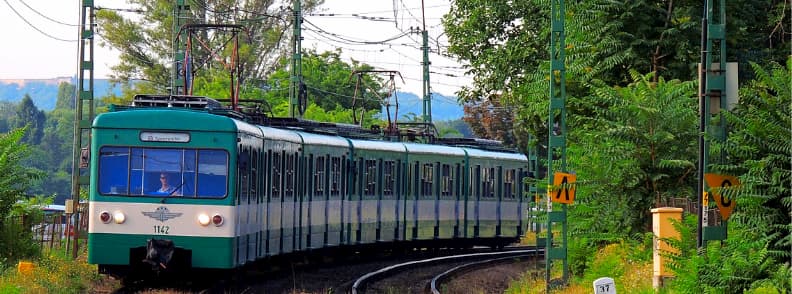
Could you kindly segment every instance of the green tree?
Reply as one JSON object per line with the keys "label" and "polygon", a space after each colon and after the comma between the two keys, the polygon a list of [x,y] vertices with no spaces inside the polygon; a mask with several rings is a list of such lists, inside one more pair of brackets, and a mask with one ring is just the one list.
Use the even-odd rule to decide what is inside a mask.
{"label": "green tree", "polygon": [[[311,50],[306,50],[303,54],[303,82],[307,86],[308,99],[309,103],[317,104],[321,108],[327,110],[334,110],[338,105],[345,109],[351,109],[354,101],[356,109],[375,110],[379,111],[382,99],[386,98],[387,94],[383,80],[377,76],[372,74],[362,75],[362,83],[357,90],[357,101],[353,98],[356,94],[356,77],[352,75],[354,71],[374,70],[372,66],[353,60],[349,63],[340,59],[341,50],[327,51],[321,53]],[[290,72],[287,67],[288,59],[283,59],[279,68],[268,77],[270,88],[265,97],[269,101],[274,104],[280,104],[284,101],[288,102]]]}
{"label": "green tree", "polygon": [[19,128],[29,126],[28,131],[25,135],[24,140],[27,143],[35,145],[39,143],[43,134],[44,125],[46,118],[45,113],[37,108],[29,95],[26,94],[17,106],[14,121],[14,127]]}
{"label": "green tree", "polygon": [[[579,98],[590,95],[591,82],[596,79],[612,86],[624,86],[632,82],[630,70],[641,72],[657,72],[655,78],[662,76],[671,79],[689,80],[695,77],[695,64],[699,59],[700,21],[703,9],[701,1],[610,1],[588,0],[566,2],[566,49],[568,109],[570,115],[592,116],[589,103]],[[503,104],[515,106],[516,127],[538,138],[546,138],[549,83],[549,63],[548,46],[550,38],[549,2],[544,0],[491,1],[473,0],[455,0],[443,21],[449,41],[449,53],[469,64],[468,73],[475,76],[474,83],[458,92],[463,102],[480,102],[498,94]],[[778,47],[789,48],[791,36],[778,33],[790,25],[790,17],[782,11],[788,7],[783,1],[729,0],[727,11],[727,60],[737,60],[744,65],[750,60],[784,60],[787,53],[780,53]]]}
{"label": "green tree", "polygon": [[602,85],[594,89],[595,95],[587,97],[596,106],[593,117],[577,118],[582,129],[577,131],[568,148],[571,169],[587,181],[579,186],[577,204],[572,210],[576,229],[621,237],[648,231],[651,223],[648,214],[649,209],[670,197],[690,197],[694,196],[697,142],[695,100],[695,83],[675,80],[667,81],[661,77],[653,83],[653,74],[642,75],[632,71],[634,82],[626,87],[613,87]]}
{"label": "green tree", "polygon": [[[172,60],[173,18],[174,1],[162,0],[153,1],[133,0],[129,3],[142,11],[139,17],[128,17],[112,10],[100,10],[96,15],[103,41],[99,45],[111,47],[120,51],[119,63],[113,66],[112,79],[127,85],[125,92],[126,99],[130,99],[132,93],[163,93],[170,84],[170,73]],[[247,30],[240,39],[239,64],[242,68],[241,81],[261,79],[273,70],[274,63],[287,53],[286,46],[291,39],[287,35],[291,22],[291,1],[280,0],[212,1],[184,1],[189,6],[188,23],[229,23],[244,24]],[[231,49],[220,50],[230,35],[224,35],[218,31],[197,34],[209,48],[197,44],[193,45],[195,59],[202,58],[195,63],[195,69],[220,68],[225,67],[214,62],[231,55]],[[314,10],[322,0],[306,0],[302,6],[305,13]],[[140,81],[133,84],[128,83],[133,80]],[[208,74],[199,71],[199,75]]]}
{"label": "green tree", "polygon": [[[306,86],[308,94],[308,106],[303,117],[307,119],[321,121],[347,123],[353,123],[352,114],[352,107],[356,80],[351,73],[356,70],[367,70],[374,69],[369,65],[360,63],[353,60],[350,64],[340,59],[340,51],[318,53],[309,50],[303,54],[303,81]],[[262,107],[262,111],[273,116],[282,117],[288,116],[289,104],[288,100],[290,71],[286,68],[288,59],[283,59],[280,68],[271,74],[268,78],[269,83],[256,85],[251,83],[240,90],[240,98],[258,100],[262,102],[255,105],[249,103],[248,107]],[[365,75],[362,80],[369,94],[365,96],[359,93],[356,104],[356,110],[358,121],[364,108],[365,110],[363,125],[368,127],[372,124],[382,124],[375,118],[380,112],[380,97],[386,96],[382,79],[372,75]],[[228,74],[217,70],[213,75],[196,78],[194,86],[194,94],[210,97],[230,97],[230,78]]]}
{"label": "green tree", "polygon": [[56,104],[55,109],[75,109],[76,90],[75,86],[67,82],[63,82],[59,84],[58,88]]}
{"label": "green tree", "polygon": [[[0,134],[0,172],[3,176],[0,179],[0,259],[7,259],[14,260],[19,257],[19,254],[26,254],[30,252],[18,252],[20,237],[20,233],[24,234],[26,230],[19,230],[19,226],[21,219],[14,217],[11,213],[12,209],[17,202],[25,198],[26,192],[30,182],[41,177],[43,175],[36,170],[25,166],[23,162],[28,154],[28,145],[23,143],[23,139],[25,132],[25,128],[16,129],[4,134]],[[23,241],[33,242],[31,238],[24,239]]]}

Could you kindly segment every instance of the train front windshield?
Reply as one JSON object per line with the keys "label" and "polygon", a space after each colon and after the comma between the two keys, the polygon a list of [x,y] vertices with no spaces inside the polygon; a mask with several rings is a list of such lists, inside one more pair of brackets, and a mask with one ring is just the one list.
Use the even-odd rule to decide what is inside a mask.
{"label": "train front windshield", "polygon": [[117,147],[116,147],[102,147],[99,154],[98,181],[100,194],[109,195],[211,198],[223,198],[227,195],[228,185],[228,154],[225,150],[209,149]]}

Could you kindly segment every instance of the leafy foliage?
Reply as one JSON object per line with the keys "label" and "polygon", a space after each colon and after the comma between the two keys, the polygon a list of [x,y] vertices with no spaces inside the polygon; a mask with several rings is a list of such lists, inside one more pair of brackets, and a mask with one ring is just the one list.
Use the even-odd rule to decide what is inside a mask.
{"label": "leafy foliage", "polygon": [[[760,289],[788,293],[792,289],[790,267],[790,234],[792,223],[789,212],[792,207],[792,164],[790,158],[792,147],[789,137],[792,132],[792,105],[789,74],[792,69],[792,57],[785,68],[775,63],[767,69],[755,64],[753,66],[757,79],[741,92],[741,101],[733,113],[725,113],[731,131],[725,144],[717,145],[716,151],[726,152],[729,164],[713,165],[713,172],[738,175],[742,184],[739,188],[725,189],[721,193],[737,201],[735,211],[729,220],[729,237],[721,245],[710,241],[703,255],[697,255],[693,244],[677,244],[685,253],[674,262],[679,276],[673,287],[683,293],[732,293]],[[681,228],[689,236],[695,223]]]}
{"label": "leafy foliage", "polygon": [[25,128],[20,128],[5,134],[0,135],[0,172],[3,176],[0,180],[0,259],[13,261],[21,257],[32,255],[32,238],[24,238],[30,234],[31,221],[25,221],[19,214],[20,208],[13,210],[18,201],[24,199],[26,191],[31,181],[39,178],[42,174],[34,169],[24,166],[23,162],[28,154],[28,148],[26,144],[20,143],[25,133]]}
{"label": "leafy foliage", "polygon": [[579,187],[578,204],[572,209],[576,224],[574,228],[622,238],[650,229],[649,209],[666,198],[692,196],[695,181],[696,135],[696,123],[695,100],[690,98],[695,94],[695,83],[675,80],[667,81],[661,77],[654,82],[653,74],[642,75],[632,71],[633,83],[625,87],[611,87],[603,85],[593,89],[594,95],[587,97],[593,117],[577,118],[581,127],[575,134],[569,148],[570,165],[587,181]]}
{"label": "leafy foliage", "polygon": [[[133,0],[128,2],[142,11],[140,17],[131,18],[112,10],[100,10],[97,14],[99,33],[102,38],[100,45],[111,47],[120,51],[120,62],[112,67],[113,79],[126,85],[125,96],[134,93],[163,93],[169,85],[172,59],[173,13],[175,2],[163,0],[151,1]],[[259,0],[237,1],[223,0],[221,1],[186,1],[189,8],[188,23],[231,23],[244,24],[247,29],[239,50],[243,85],[247,81],[262,80],[266,75],[274,70],[274,66],[287,52],[289,39],[285,33],[290,28],[290,1],[270,0]],[[196,68],[224,68],[223,62],[216,62],[230,55],[230,49],[219,50],[230,36],[215,31],[198,34],[209,47],[194,45],[194,57],[200,60],[195,64]],[[302,8],[307,12],[312,11],[322,1],[304,1]],[[210,75],[205,71],[199,71],[199,75]],[[132,80],[142,81],[130,84]]]}

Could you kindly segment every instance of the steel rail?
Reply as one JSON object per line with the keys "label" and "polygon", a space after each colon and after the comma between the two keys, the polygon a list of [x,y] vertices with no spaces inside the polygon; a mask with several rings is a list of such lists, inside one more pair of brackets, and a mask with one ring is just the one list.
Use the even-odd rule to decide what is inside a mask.
{"label": "steel rail", "polygon": [[[535,255],[529,254],[520,254],[522,255],[517,255],[484,260],[469,263],[457,266],[437,275],[431,280],[430,285],[430,291],[434,294],[438,294],[442,293],[437,289],[438,284],[442,281],[462,272],[460,271],[468,268],[486,264],[495,263],[505,260],[519,258],[533,257]],[[533,254],[538,250],[533,250]]]}
{"label": "steel rail", "polygon": [[469,258],[494,256],[509,255],[508,259],[518,255],[524,255],[532,253],[537,253],[540,249],[530,249],[528,250],[514,250],[498,252],[476,253],[439,257],[414,261],[397,264],[382,268],[376,271],[370,272],[362,276],[355,281],[352,286],[351,293],[355,294],[360,293],[364,293],[366,284],[378,277],[401,270],[409,268],[432,263],[442,261],[450,261],[458,259]]}

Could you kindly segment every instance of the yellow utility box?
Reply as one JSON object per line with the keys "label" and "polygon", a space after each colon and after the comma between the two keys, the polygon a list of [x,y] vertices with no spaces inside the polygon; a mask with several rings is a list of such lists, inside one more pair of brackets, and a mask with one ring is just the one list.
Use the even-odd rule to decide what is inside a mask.
{"label": "yellow utility box", "polygon": [[18,272],[21,274],[25,275],[29,274],[33,271],[34,265],[32,262],[20,261],[18,264]]}
{"label": "yellow utility box", "polygon": [[656,289],[662,286],[662,279],[666,277],[673,277],[674,275],[666,266],[667,257],[662,256],[669,254],[675,254],[679,252],[661,239],[673,239],[680,240],[680,234],[674,226],[671,219],[681,222],[683,209],[681,208],[662,207],[660,208],[651,209],[653,220],[653,255],[654,259],[653,276],[653,285]]}

